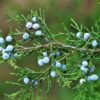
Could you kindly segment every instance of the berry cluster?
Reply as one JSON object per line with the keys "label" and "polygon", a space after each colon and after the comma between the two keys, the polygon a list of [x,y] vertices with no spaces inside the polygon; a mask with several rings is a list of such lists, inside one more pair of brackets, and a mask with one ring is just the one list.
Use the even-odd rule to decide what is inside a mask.
{"label": "berry cluster", "polygon": [[38,65],[42,67],[43,66],[46,64],[48,64],[50,61],[50,57],[49,57],[47,52],[43,52],[43,58],[39,59],[38,60]]}
{"label": "berry cluster", "polygon": [[[43,34],[42,30],[41,32],[41,26],[39,22],[38,24],[38,20],[40,20],[36,17],[33,17],[31,22],[27,22],[26,24],[26,28],[30,30],[32,30],[32,34],[31,35],[40,36],[44,35]],[[27,40],[31,37],[30,34],[29,32],[25,32],[23,35],[23,39],[26,40]]]}
{"label": "berry cluster", "polygon": [[32,80],[28,77],[24,77],[23,81],[25,85],[30,85],[30,84],[35,87],[37,87],[39,83],[39,81],[37,80]]}
{"label": "berry cluster", "polygon": [[88,61],[83,61],[81,66],[80,69],[86,76],[86,78],[84,79],[80,79],[80,83],[81,85],[87,81],[89,82],[93,81],[91,82],[96,81],[99,79],[98,75],[94,74],[93,75],[95,68],[96,67],[92,66],[90,68]]}
{"label": "berry cluster", "polygon": [[[92,37],[90,33],[85,33],[83,37],[84,40],[87,41]],[[98,46],[98,41],[96,40],[92,40],[92,44],[91,42],[92,47],[94,47],[94,48]],[[82,32],[77,32],[76,35],[76,36],[79,40],[82,36]]]}
{"label": "berry cluster", "polygon": [[5,39],[2,37],[0,37],[0,51],[2,54],[2,58],[5,60],[7,60],[11,58],[13,59],[17,57],[17,53],[14,52],[14,46],[12,45],[13,39],[13,37],[9,35],[10,36],[5,37],[7,38]]}
{"label": "berry cluster", "polygon": [[[48,52],[43,52],[42,54],[42,58],[38,59],[38,64],[41,68],[42,67],[47,64],[51,62],[51,66],[55,68],[60,69],[64,72],[67,70],[67,65],[66,64],[62,64],[61,62],[56,60],[57,58],[58,57],[62,55],[63,53],[61,51],[57,51],[59,52],[53,53],[48,54]],[[54,70],[55,69],[51,70],[50,75],[52,78],[55,78],[57,75],[56,69]],[[56,59],[52,61],[52,59],[51,61],[52,57]]]}

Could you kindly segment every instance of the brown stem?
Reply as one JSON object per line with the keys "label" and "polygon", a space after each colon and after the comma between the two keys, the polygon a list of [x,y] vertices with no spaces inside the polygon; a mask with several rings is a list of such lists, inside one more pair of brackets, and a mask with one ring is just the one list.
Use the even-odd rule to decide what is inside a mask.
{"label": "brown stem", "polygon": [[50,43],[38,46],[30,47],[22,47],[14,49],[17,51],[21,51],[32,50],[37,50],[43,48],[48,48],[52,46],[53,48],[53,46],[57,46],[62,47],[66,49],[72,49],[76,51],[83,52],[92,52],[97,53],[95,52],[100,52],[100,49],[93,49],[83,48],[79,48],[75,46],[68,45],[58,42],[54,42]]}

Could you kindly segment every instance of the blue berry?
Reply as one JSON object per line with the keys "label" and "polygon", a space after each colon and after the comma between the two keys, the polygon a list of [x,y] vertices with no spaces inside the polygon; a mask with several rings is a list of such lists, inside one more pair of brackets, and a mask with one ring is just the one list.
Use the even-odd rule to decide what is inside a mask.
{"label": "blue berry", "polygon": [[98,75],[94,74],[92,75],[91,76],[91,80],[93,81],[97,81],[99,79]]}
{"label": "blue berry", "polygon": [[38,65],[42,67],[43,65],[44,67],[44,64],[43,59],[39,59],[38,61]]}
{"label": "blue berry", "polygon": [[14,49],[13,45],[8,45],[6,48],[7,53],[8,52],[12,52]]}
{"label": "blue berry", "polygon": [[46,56],[44,57],[48,56],[48,53],[47,52],[43,52],[43,56]]}
{"label": "blue berry", "polygon": [[86,80],[84,79],[80,79],[80,82],[79,80],[80,85],[83,85],[84,82],[85,84]]}
{"label": "blue berry", "polygon": [[49,63],[50,59],[49,57],[45,57],[44,56],[43,61],[45,64]]}
{"label": "blue berry", "polygon": [[39,84],[39,83],[36,79],[33,84],[35,87]]}
{"label": "blue berry", "polygon": [[32,20],[32,22],[36,23],[37,21],[37,17],[33,17]]}
{"label": "blue berry", "polygon": [[85,33],[84,36],[84,40],[86,40],[90,39],[91,35],[90,33]]}
{"label": "blue berry", "polygon": [[97,47],[98,43],[97,40],[93,40],[92,42],[92,46],[95,47]]}
{"label": "blue berry", "polygon": [[29,84],[30,83],[30,79],[27,77],[26,76],[23,80],[23,81],[25,84]]}
{"label": "blue berry", "polygon": [[29,33],[25,32],[23,35],[23,39],[26,40],[28,40],[30,36]]}
{"label": "blue berry", "polygon": [[3,49],[2,52],[2,54],[7,53],[6,49]]}
{"label": "blue berry", "polygon": [[41,30],[37,30],[35,33],[36,36],[39,36],[43,35],[42,31]]}
{"label": "blue berry", "polygon": [[91,73],[94,72],[95,68],[96,67],[91,66],[93,67],[90,67],[90,71]]}
{"label": "blue berry", "polygon": [[91,76],[88,76],[87,79],[88,82],[92,81],[91,80]]}
{"label": "blue berry", "polygon": [[56,71],[51,71],[50,75],[51,75],[52,78],[55,78],[57,75]]}
{"label": "blue berry", "polygon": [[4,60],[8,60],[10,56],[9,55],[8,53],[4,53],[2,56],[2,57]]}
{"label": "blue berry", "polygon": [[89,72],[88,71],[88,68],[87,68],[83,66],[82,65],[80,69],[85,73]]}
{"label": "blue berry", "polygon": [[2,52],[3,51],[3,47],[0,47],[0,52]]}
{"label": "blue berry", "polygon": [[6,49],[3,49],[2,52],[2,54],[7,53]]}
{"label": "blue berry", "polygon": [[4,40],[1,36],[0,38],[0,45],[3,45],[4,41]]}
{"label": "blue berry", "polygon": [[13,39],[12,36],[7,36],[6,39],[7,42],[12,42]]}
{"label": "blue berry", "polygon": [[76,35],[76,36],[78,39],[82,36],[81,32],[77,32]]}
{"label": "blue berry", "polygon": [[27,22],[26,24],[26,28],[31,29],[33,24],[31,23],[33,22]]}
{"label": "blue berry", "polygon": [[57,60],[55,65],[58,69],[59,68],[63,65],[58,61]]}
{"label": "blue berry", "polygon": [[62,70],[65,71],[67,70],[67,65],[63,64],[62,66]]}
{"label": "blue berry", "polygon": [[36,30],[40,28],[40,25],[38,23],[34,23],[36,24],[33,24],[32,28]]}
{"label": "blue berry", "polygon": [[57,57],[62,55],[63,53],[60,51],[56,53],[56,55]]}
{"label": "blue berry", "polygon": [[87,67],[88,66],[88,62],[87,61],[83,61],[82,64],[82,66]]}

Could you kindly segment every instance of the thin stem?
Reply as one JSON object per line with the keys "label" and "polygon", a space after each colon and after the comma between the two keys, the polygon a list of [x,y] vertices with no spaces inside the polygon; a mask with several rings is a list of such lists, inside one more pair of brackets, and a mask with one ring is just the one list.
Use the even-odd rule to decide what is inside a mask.
{"label": "thin stem", "polygon": [[20,48],[16,48],[15,51],[20,51],[33,50],[37,50],[43,48],[48,48],[52,46],[52,47],[55,46],[63,47],[65,49],[72,49],[76,51],[83,52],[91,52],[89,53],[94,52],[92,53],[100,52],[100,49],[93,49],[83,48],[79,48],[75,46],[68,45],[58,42],[54,42],[50,43],[38,46],[32,47],[23,47],[21,46]]}

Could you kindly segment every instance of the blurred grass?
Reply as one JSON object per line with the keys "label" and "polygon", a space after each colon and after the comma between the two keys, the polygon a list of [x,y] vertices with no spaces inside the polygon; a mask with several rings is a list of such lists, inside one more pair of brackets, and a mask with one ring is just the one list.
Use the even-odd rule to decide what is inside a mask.
{"label": "blurred grass", "polygon": [[[0,28],[4,33],[5,36],[9,33],[10,25],[13,26],[14,26],[13,29],[15,28],[15,23],[9,24],[11,23],[7,23],[7,18],[6,14],[12,13],[17,10],[21,10],[20,11],[25,14],[29,14],[30,10],[31,9],[36,10],[40,8],[44,9],[45,11],[46,20],[49,27],[52,31],[52,32],[56,33],[63,32],[63,26],[60,24],[63,22],[66,24],[69,29],[71,29],[70,24],[70,18],[74,18],[77,22],[82,24],[88,27],[89,27],[94,24],[94,21],[98,19],[100,19],[100,6],[97,2],[100,0],[0,0]],[[52,90],[50,93],[50,94],[47,99],[48,100],[50,99],[55,100],[73,100],[73,91],[69,89],[64,88],[60,88],[54,83]],[[3,86],[2,82],[9,80],[14,80],[15,78],[10,76],[9,73],[9,72],[13,70],[6,64],[2,64],[1,66],[0,64],[0,84],[1,82],[0,89],[0,96],[1,94],[0,100],[4,100],[3,93],[8,92],[14,89],[15,88],[11,89],[13,87]],[[33,62],[35,58],[34,59],[34,55],[30,55],[32,56],[28,56],[28,58],[22,59],[21,63],[19,63],[23,66],[29,67],[33,69],[33,67],[35,67],[37,71],[38,70],[37,66],[35,62]],[[99,66],[98,63],[97,66]],[[27,62],[28,60],[28,64]],[[98,69],[100,69],[99,67]]]}

